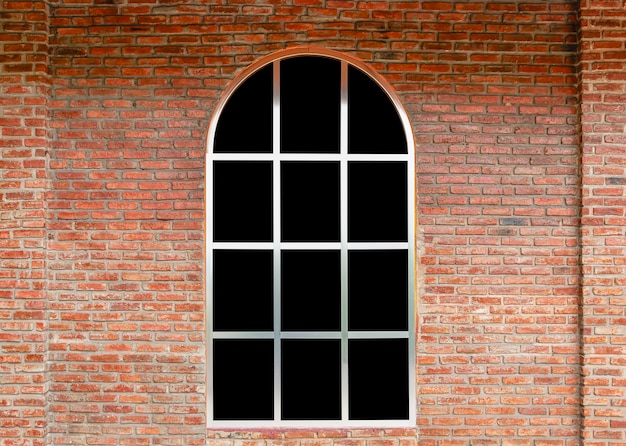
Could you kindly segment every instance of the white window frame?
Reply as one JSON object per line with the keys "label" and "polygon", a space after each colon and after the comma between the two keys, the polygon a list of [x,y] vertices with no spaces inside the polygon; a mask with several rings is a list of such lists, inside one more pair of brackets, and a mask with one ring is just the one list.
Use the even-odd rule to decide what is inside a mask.
{"label": "white window frame", "polygon": [[[390,84],[370,67],[356,58],[335,51],[312,47],[294,47],[262,58],[245,69],[228,87],[214,109],[208,132],[205,168],[205,201],[206,205],[205,228],[205,276],[207,319],[207,427],[211,429],[316,428],[412,428],[416,426],[415,322],[416,318],[415,292],[415,235],[416,231],[415,208],[415,144],[408,116]],[[279,61],[293,56],[319,56],[339,60],[341,64],[340,128],[340,153],[280,153],[280,82]],[[213,332],[213,281],[212,254],[214,249],[239,249],[274,250],[274,279],[273,332]],[[221,338],[238,339],[274,339],[274,420],[214,420],[212,390],[212,340]],[[290,249],[339,250],[341,260],[341,332],[281,332],[280,297],[280,251]],[[348,251],[362,249],[405,249],[408,253],[408,331],[348,331],[347,275]],[[349,420],[348,415],[348,340],[361,338],[379,339],[398,338],[408,339],[409,415],[407,420]],[[281,339],[341,339],[342,420],[281,420],[281,363]],[[273,161],[273,242],[235,243],[213,242],[213,161]],[[281,242],[280,219],[280,161],[338,161],[340,165],[340,242]],[[404,161],[407,165],[407,242],[347,242],[348,161]],[[217,124],[230,95],[253,74],[268,64],[275,64],[273,73],[273,153],[213,153]],[[407,154],[348,154],[348,98],[347,94],[348,69],[350,65],[367,74],[387,95],[392,102],[402,123],[407,145]]]}

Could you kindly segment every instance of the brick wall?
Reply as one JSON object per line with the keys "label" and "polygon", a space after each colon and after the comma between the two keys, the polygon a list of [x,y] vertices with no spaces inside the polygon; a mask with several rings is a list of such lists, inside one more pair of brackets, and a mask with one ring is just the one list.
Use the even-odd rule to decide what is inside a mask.
{"label": "brick wall", "polygon": [[422,4],[417,18],[420,23],[418,50],[408,52],[415,74],[407,74],[415,91],[407,95],[415,124],[418,148],[418,188],[422,287],[419,293],[418,382],[418,420],[422,444],[466,444],[474,438],[485,444],[501,444],[503,438],[515,439],[516,444],[575,444],[577,440],[579,362],[578,351],[578,167],[575,6],[572,2],[500,2],[457,4],[442,2]]}
{"label": "brick wall", "polygon": [[207,12],[195,6],[98,2],[91,4],[53,1],[51,22],[51,72],[54,84],[50,103],[51,123],[48,269],[50,280],[50,440],[55,444],[186,444],[205,444],[204,400],[205,394],[203,260],[203,187],[204,141],[208,118],[215,95],[215,66],[203,61],[201,33],[191,27]]}
{"label": "brick wall", "polygon": [[[623,381],[623,225],[624,65],[624,0],[584,0],[579,7],[571,0],[433,1],[341,1],[319,0],[205,2],[198,0],[53,0],[46,2],[4,0],[0,7],[0,143],[3,187],[0,193],[0,444],[187,445],[207,443],[204,414],[205,376],[203,185],[205,139],[212,110],[226,86],[240,70],[259,57],[294,44],[320,46],[348,53],[370,64],[387,78],[401,96],[415,130],[418,177],[418,416],[416,429],[261,432],[208,432],[208,443],[221,446],[260,445],[542,445],[607,444],[625,440]],[[584,332],[581,366],[579,328]]]}
{"label": "brick wall", "polygon": [[47,101],[49,90],[47,54],[48,50],[48,8],[44,2],[17,2],[6,0],[0,6],[0,445],[44,445],[47,426],[45,409],[47,340],[46,332],[45,213],[47,129]]}
{"label": "brick wall", "polygon": [[582,214],[583,298],[582,317],[583,376],[584,382],[582,404],[584,419],[583,439],[586,445],[618,444],[626,441],[626,362],[624,358],[626,316],[625,269],[626,240],[624,236],[625,219],[626,129],[626,12],[623,1],[601,1],[591,0],[581,2],[581,94],[583,201]]}

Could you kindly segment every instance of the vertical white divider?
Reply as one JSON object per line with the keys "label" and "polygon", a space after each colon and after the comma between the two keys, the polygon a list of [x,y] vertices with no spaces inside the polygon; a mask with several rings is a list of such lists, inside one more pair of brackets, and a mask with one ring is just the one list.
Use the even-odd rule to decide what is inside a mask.
{"label": "vertical white divider", "polygon": [[273,161],[272,165],[273,177],[273,266],[273,320],[274,342],[274,421],[280,421],[282,410],[282,396],[281,349],[281,252],[280,248],[281,236],[281,192],[280,151],[281,147],[280,96],[280,60],[275,60],[273,64],[273,104],[272,108],[273,118],[273,138],[272,145]]}
{"label": "vertical white divider", "polygon": [[349,418],[349,387],[348,364],[348,243],[348,127],[348,65],[346,61],[341,61],[340,115],[340,229],[341,251],[340,257],[341,267],[341,357],[342,420],[346,422]]}
{"label": "vertical white divider", "polygon": [[206,254],[205,269],[205,300],[207,311],[206,323],[207,335],[206,355],[207,367],[207,388],[211,390],[207,392],[206,410],[207,412],[207,420],[214,420],[213,377],[213,279],[213,257],[212,253],[213,235],[213,163],[211,153],[213,146],[212,140],[205,155],[205,250]]}
{"label": "vertical white divider", "polygon": [[[416,199],[415,152],[413,147],[409,145],[407,152],[407,169],[408,193],[407,201],[408,231],[407,235],[408,247],[408,314],[409,318],[408,323],[409,332],[408,337],[409,389],[409,420],[417,424],[417,408],[416,379],[417,375],[416,366],[416,315],[416,284],[415,279],[417,275],[416,266],[416,215],[417,204]],[[405,127],[405,132],[410,132],[410,125]]]}

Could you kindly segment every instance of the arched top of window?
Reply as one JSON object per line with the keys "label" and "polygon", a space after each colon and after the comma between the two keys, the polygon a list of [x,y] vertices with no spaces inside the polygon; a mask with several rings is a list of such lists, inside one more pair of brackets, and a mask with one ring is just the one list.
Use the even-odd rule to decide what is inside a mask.
{"label": "arched top of window", "polygon": [[[277,52],[263,58],[245,69],[229,86],[216,106],[208,133],[207,153],[340,153],[343,143],[348,154],[412,154],[414,145],[411,128],[400,101],[387,81],[367,65],[356,59],[337,52],[320,48],[300,47]],[[281,107],[274,107],[278,101]]]}

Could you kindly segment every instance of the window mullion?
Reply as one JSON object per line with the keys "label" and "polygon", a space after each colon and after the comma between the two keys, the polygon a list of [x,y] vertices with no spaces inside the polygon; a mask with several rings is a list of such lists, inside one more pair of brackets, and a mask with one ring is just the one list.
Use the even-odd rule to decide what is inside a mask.
{"label": "window mullion", "polygon": [[[205,159],[206,166],[205,170],[206,174],[206,203],[205,218],[206,230],[205,234],[206,252],[207,253],[205,265],[206,287],[205,291],[207,312],[207,341],[206,352],[208,376],[207,378],[208,384],[212,391],[213,387],[214,364],[213,359],[213,319],[214,315],[213,302],[213,284],[214,280],[213,273],[213,190],[213,162],[211,156],[211,152],[207,150],[207,155]],[[207,402],[206,404],[207,416],[209,420],[214,420],[214,392],[210,391],[207,395]]]}
{"label": "window mullion", "polygon": [[348,220],[348,164],[347,160],[348,156],[348,65],[346,61],[341,61],[340,120],[340,226],[341,248],[341,357],[342,420],[347,422],[349,418],[349,396],[348,391],[349,387],[348,372],[348,243]]}
{"label": "window mullion", "polygon": [[273,119],[272,141],[273,171],[273,283],[273,320],[274,342],[274,421],[281,421],[282,386],[281,359],[281,258],[280,250],[281,232],[281,206],[280,165],[280,61],[273,61],[273,103],[272,107]]}

